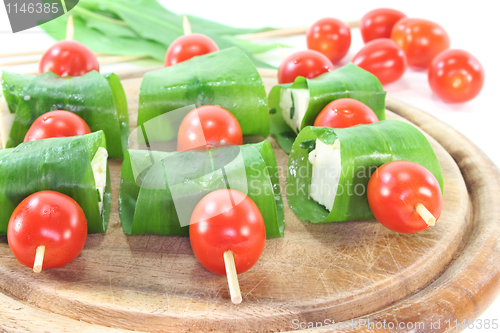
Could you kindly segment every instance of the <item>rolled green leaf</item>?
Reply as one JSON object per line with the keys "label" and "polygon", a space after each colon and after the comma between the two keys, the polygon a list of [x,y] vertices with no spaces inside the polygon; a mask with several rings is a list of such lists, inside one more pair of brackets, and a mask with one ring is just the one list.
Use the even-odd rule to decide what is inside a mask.
{"label": "rolled green leaf", "polygon": [[[92,166],[92,162],[98,153],[100,147],[106,148],[105,136],[101,130],[87,135],[46,139],[23,143],[14,148],[0,150],[0,212],[0,235],[5,235],[10,217],[14,210],[21,201],[32,193],[45,190],[51,190],[63,193],[73,198],[82,208],[87,219],[88,233],[102,233],[106,231],[109,217],[111,193],[109,174],[109,168],[105,167],[107,171],[104,193],[100,193],[97,187]],[[102,195],[102,212],[99,208]]]}
{"label": "rolled green leaf", "polygon": [[218,189],[231,188],[247,194],[258,206],[265,221],[267,237],[282,237],[284,233],[284,210],[277,175],[277,168],[273,150],[267,140],[260,143],[237,146],[221,147],[205,151],[190,151],[179,153],[173,153],[138,150],[130,150],[126,152],[122,168],[119,202],[121,223],[125,234],[189,235],[189,218],[197,203],[207,194]]}
{"label": "rolled green leaf", "polygon": [[[417,129],[411,125],[401,121],[391,120],[385,120],[368,125],[363,125],[342,129],[334,129],[322,127],[306,127],[298,135],[293,145],[288,165],[287,184],[287,196],[290,207],[301,220],[307,220],[314,223],[374,219],[367,200],[366,187],[371,175],[380,166],[391,161],[402,160],[411,161],[422,165],[432,172],[443,189],[443,179],[441,167],[433,150],[425,136]],[[325,161],[323,170],[317,169],[317,172],[323,172],[323,178],[313,185],[313,166],[309,159],[310,153],[319,154],[318,140],[323,154],[320,158]],[[327,198],[329,192],[334,196],[333,207],[331,211],[315,200]],[[340,149],[340,159],[325,159],[325,154],[335,154],[335,148]],[[338,184],[335,191],[335,177],[339,177]],[[340,146],[334,147],[336,139],[340,142]],[[339,171],[337,161],[341,166]],[[317,168],[322,167],[318,163]]]}
{"label": "rolled green leaf", "polygon": [[127,147],[129,127],[126,97],[118,76],[111,74],[103,76],[97,72],[93,71],[82,76],[62,78],[55,74],[48,72],[38,76],[24,76],[3,72],[2,79],[3,94],[8,104],[10,113],[15,113],[14,120],[10,129],[8,140],[5,145],[7,148],[16,146],[22,142],[32,123],[41,115],[52,110],[67,110],[79,115],[88,125],[92,132],[102,130],[106,136],[110,157],[123,157],[123,153]]}
{"label": "rolled green leaf", "polygon": [[144,77],[140,89],[138,116],[138,127],[148,121],[162,114],[190,105],[219,105],[232,113],[239,122],[244,135],[260,135],[264,137],[268,137],[270,126],[266,92],[261,78],[255,67],[241,50],[237,48],[229,48],[224,50],[202,56],[198,56],[173,66],[147,73]]}
{"label": "rolled green leaf", "polygon": [[300,76],[295,79],[294,83],[277,85],[272,88],[269,95],[269,108],[271,115],[271,134],[275,135],[280,147],[289,154],[297,133],[307,126],[312,126],[317,116],[328,103],[341,98],[350,98],[358,100],[369,106],[381,121],[385,119],[385,92],[380,82],[374,75],[351,63],[334,71],[325,73],[313,79],[307,79]]}

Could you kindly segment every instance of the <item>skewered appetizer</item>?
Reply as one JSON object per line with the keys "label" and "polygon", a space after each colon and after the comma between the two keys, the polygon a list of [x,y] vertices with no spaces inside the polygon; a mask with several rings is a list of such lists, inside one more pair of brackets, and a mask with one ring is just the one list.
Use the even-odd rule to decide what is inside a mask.
{"label": "skewered appetizer", "polygon": [[106,136],[108,150],[110,157],[121,157],[128,146],[128,114],[126,98],[119,77],[114,74],[102,75],[95,71],[90,72],[81,76],[62,78],[51,72],[44,73],[37,77],[6,72],[2,74],[2,96],[0,96],[0,128],[3,147],[7,148],[14,147],[21,143],[35,120],[47,112],[54,110],[65,110],[74,113],[83,119],[91,131],[102,130]]}
{"label": "skewered appetizer", "polygon": [[290,207],[301,220],[307,220],[314,223],[373,219],[374,217],[367,200],[366,187],[371,175],[382,165],[390,161],[407,160],[420,164],[432,172],[441,188],[443,183],[441,167],[429,142],[419,130],[405,122],[393,120],[385,120],[377,123],[340,129],[334,129],[322,127],[307,127],[300,132],[294,144],[290,155],[287,179],[287,196]]}
{"label": "skewered appetizer", "polygon": [[269,95],[269,107],[271,115],[271,133],[275,135],[280,146],[285,152],[289,153],[296,135],[305,127],[312,125],[318,115],[328,103],[341,98],[352,98],[364,103],[374,111],[380,121],[385,119],[385,91],[377,78],[368,72],[352,64],[347,65],[334,71],[325,73],[313,79],[307,79],[299,76],[292,84],[284,84],[273,87]]}
{"label": "skewered appetizer", "polygon": [[36,192],[46,190],[56,191],[67,195],[74,199],[82,208],[87,219],[89,233],[102,233],[106,231],[110,209],[110,190],[109,171],[107,167],[107,154],[105,137],[101,130],[90,134],[70,137],[52,138],[27,142],[22,143],[14,148],[0,150],[0,214],[0,235],[5,235],[10,217],[18,204],[28,196]]}

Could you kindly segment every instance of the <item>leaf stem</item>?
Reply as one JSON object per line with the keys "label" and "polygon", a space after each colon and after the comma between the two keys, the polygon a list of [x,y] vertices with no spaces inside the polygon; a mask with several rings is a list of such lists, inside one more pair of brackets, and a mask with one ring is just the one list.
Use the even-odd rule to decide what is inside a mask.
{"label": "leaf stem", "polygon": [[125,22],[121,20],[114,19],[106,16],[95,13],[91,11],[78,6],[76,6],[72,9],[77,12],[78,12],[83,15],[102,21],[118,25],[124,26],[128,26],[129,25]]}

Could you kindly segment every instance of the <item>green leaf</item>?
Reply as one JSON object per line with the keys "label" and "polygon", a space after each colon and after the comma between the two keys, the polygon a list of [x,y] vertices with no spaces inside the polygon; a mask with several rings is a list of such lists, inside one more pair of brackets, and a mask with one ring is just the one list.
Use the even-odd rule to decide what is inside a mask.
{"label": "green leaf", "polygon": [[15,113],[19,100],[22,90],[35,76],[31,75],[27,75],[7,72],[2,70],[2,78],[1,82],[2,90],[0,93],[0,95],[4,94],[3,95],[8,105],[10,113]]}
{"label": "green leaf", "polygon": [[73,198],[82,208],[86,216],[89,233],[104,233],[107,227],[110,207],[110,186],[109,177],[105,191],[103,213],[99,212],[98,203],[100,199],[96,187],[91,165],[91,161],[98,147],[105,146],[105,139],[102,130],[88,135],[59,138],[54,138],[23,143],[16,148],[0,150],[0,208],[0,235],[5,235],[10,217],[17,205],[30,194],[44,190],[51,190],[63,193]]}
{"label": "green leaf", "polygon": [[[341,221],[374,219],[367,200],[366,191],[367,184],[372,173],[380,166],[391,161],[402,160],[411,161],[422,165],[431,171],[438,181],[442,190],[443,182],[442,171],[438,160],[430,144],[423,134],[415,127],[402,121],[392,120],[384,120],[368,125],[360,125],[343,129],[334,129],[322,127],[306,127],[298,135],[290,154],[287,177],[287,193],[288,203],[299,219],[317,223]],[[308,159],[309,147],[306,143],[317,139],[330,146],[337,138],[340,142],[341,152],[341,174],[338,188],[333,208],[331,212],[309,196],[309,189],[311,181],[312,167]]]}
{"label": "green leaf", "polygon": [[219,105],[232,113],[238,119],[244,135],[253,134],[267,137],[269,133],[269,118],[266,93],[261,77],[254,66],[240,49],[233,47],[233,48],[193,58],[173,66],[150,72],[145,75],[140,88],[138,118],[138,126],[164,113],[190,105]]}
{"label": "green leaf", "polygon": [[281,89],[308,89],[310,94],[308,107],[298,132],[304,127],[313,125],[317,116],[326,105],[332,101],[341,98],[352,98],[361,101],[370,107],[375,113],[380,120],[385,119],[385,97],[386,93],[379,81],[374,75],[351,63],[334,71],[325,73],[313,79],[307,79],[303,77],[297,77],[293,84],[287,84],[277,85],[273,87],[269,95],[269,108],[278,112],[271,115],[271,134],[275,135],[281,148],[289,154],[291,147],[290,142],[297,136],[285,121],[282,115],[280,104]]}
{"label": "green leaf", "polygon": [[[149,233],[165,235],[188,235],[189,225],[182,226],[179,214],[189,217],[196,204],[207,194],[217,189],[231,188],[246,193],[256,203],[264,218],[267,237],[282,237],[284,233],[284,213],[277,175],[278,174],[274,153],[268,141],[256,144],[215,148],[209,151],[190,151],[179,153],[171,153],[137,150],[130,150],[126,153],[122,167],[121,182],[119,198],[120,206],[120,216],[124,232],[128,234],[140,234]],[[228,149],[238,149],[240,158],[235,158],[231,163],[223,163],[218,167],[208,167],[221,161],[216,157],[223,156]],[[182,212],[176,211],[176,205],[172,191],[182,194]]]}
{"label": "green leaf", "polygon": [[[32,123],[41,115],[52,110],[67,110],[80,116],[88,125],[92,131],[104,130],[108,146],[108,152],[111,157],[122,157],[128,145],[128,119],[126,99],[124,92],[118,77],[114,75],[104,77],[95,70],[82,76],[62,78],[52,72],[48,72],[32,78],[23,88],[19,95],[14,121],[5,147],[14,147],[23,142],[24,138]],[[9,76],[5,75],[3,79],[6,85],[10,85]]]}

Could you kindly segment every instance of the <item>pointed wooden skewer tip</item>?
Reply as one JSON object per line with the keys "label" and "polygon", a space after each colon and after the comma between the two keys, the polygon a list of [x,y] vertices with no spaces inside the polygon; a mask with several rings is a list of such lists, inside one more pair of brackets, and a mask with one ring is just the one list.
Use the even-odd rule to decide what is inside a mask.
{"label": "pointed wooden skewer tip", "polygon": [[66,40],[73,40],[74,38],[74,32],[73,17],[71,14],[68,19],[66,30]]}
{"label": "pointed wooden skewer tip", "polygon": [[415,206],[415,210],[426,223],[429,226],[434,226],[436,221],[436,219],[432,214],[422,203],[418,203],[416,207]]}
{"label": "pointed wooden skewer tip", "polygon": [[45,246],[38,246],[36,250],[36,254],[34,263],[33,270],[36,273],[40,273],[42,270],[43,263],[45,252]]}
{"label": "pointed wooden skewer tip", "polygon": [[225,252],[224,253],[224,259],[226,271],[232,303],[236,304],[240,304],[242,302],[242,298],[240,289],[236,270],[235,265],[233,252],[230,250]]}
{"label": "pointed wooden skewer tip", "polygon": [[190,24],[188,19],[186,15],[183,15],[183,25],[184,35],[188,35],[192,33]]}

